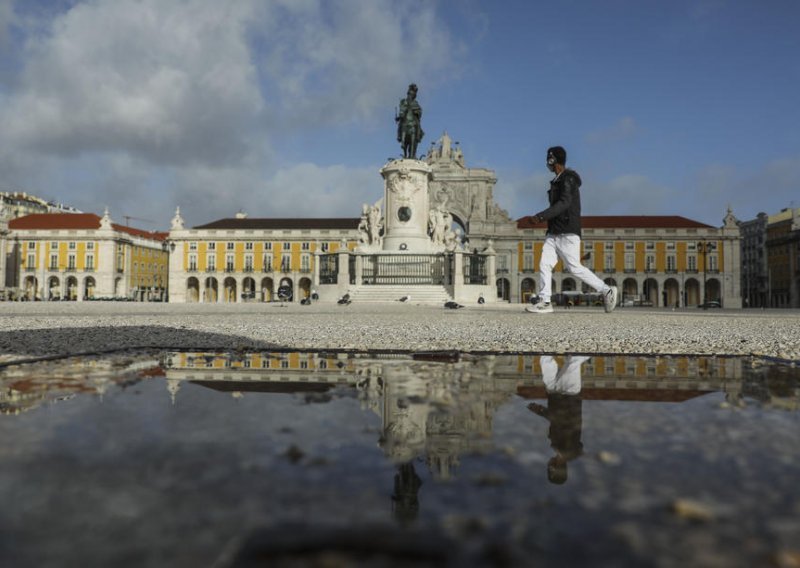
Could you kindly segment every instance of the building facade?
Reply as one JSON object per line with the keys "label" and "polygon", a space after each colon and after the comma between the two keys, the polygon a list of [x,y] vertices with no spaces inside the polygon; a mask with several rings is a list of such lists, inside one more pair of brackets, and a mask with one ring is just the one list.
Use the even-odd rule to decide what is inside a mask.
{"label": "building facade", "polygon": [[769,306],[779,308],[800,308],[800,208],[787,208],[775,215],[769,216],[766,229],[767,271]]}
{"label": "building facade", "polygon": [[768,214],[760,212],[755,219],[740,222],[741,242],[741,266],[743,303],[744,307],[753,307],[760,308],[769,306],[769,287],[766,239],[767,234]]}
{"label": "building facade", "polygon": [[6,260],[5,285],[10,295],[27,300],[67,300],[78,301],[105,298],[157,301],[166,299],[168,278],[168,252],[165,245],[166,233],[154,233],[113,223],[107,210],[103,217],[94,214],[78,213],[33,214],[10,220],[4,255]]}
{"label": "building facade", "polygon": [[191,228],[185,228],[179,209],[173,219],[169,239],[170,262],[169,267],[169,302],[232,303],[255,301],[268,302],[279,298],[279,290],[286,300],[299,301],[311,296],[316,253],[334,253],[344,249],[353,250],[357,244],[359,219],[296,219],[248,218],[243,214]]}

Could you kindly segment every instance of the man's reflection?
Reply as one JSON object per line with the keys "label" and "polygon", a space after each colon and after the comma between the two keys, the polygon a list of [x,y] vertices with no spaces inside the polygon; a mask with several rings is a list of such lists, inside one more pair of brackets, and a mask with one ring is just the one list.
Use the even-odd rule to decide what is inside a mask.
{"label": "man's reflection", "polygon": [[547,394],[547,407],[532,402],[527,407],[536,414],[545,418],[550,422],[548,436],[555,454],[550,460],[547,467],[548,479],[551,483],[562,484],[567,481],[568,473],[567,463],[583,454],[583,445],[581,441],[582,428],[581,365],[591,357],[583,356],[567,356],[561,370],[553,356],[542,356],[540,360],[543,381]]}

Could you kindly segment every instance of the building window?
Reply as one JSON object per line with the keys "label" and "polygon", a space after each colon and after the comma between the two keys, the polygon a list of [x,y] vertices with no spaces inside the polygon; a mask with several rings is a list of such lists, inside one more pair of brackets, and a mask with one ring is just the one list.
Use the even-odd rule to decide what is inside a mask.
{"label": "building window", "polygon": [[216,271],[216,259],[215,255],[209,255],[207,258],[207,270],[210,271]]}
{"label": "building window", "polygon": [[244,270],[248,272],[252,272],[253,270],[253,255],[251,254],[247,254],[244,258]]}
{"label": "building window", "polygon": [[282,250],[285,251],[290,251],[291,249],[291,243],[289,242],[284,242],[282,245]]}
{"label": "building window", "polygon": [[625,268],[625,272],[635,272],[635,257],[634,253],[626,252],[624,258]]}
{"label": "building window", "polygon": [[289,361],[284,359],[280,361],[280,368],[283,369],[288,369],[289,367]]}
{"label": "building window", "polygon": [[254,248],[254,243],[252,242],[246,242],[245,245],[245,250],[250,251],[252,251]]}
{"label": "building window", "polygon": [[234,249],[234,242],[227,242],[226,245],[226,250],[231,251],[235,250]]}
{"label": "building window", "polygon": [[51,251],[52,250],[56,250],[60,247],[58,247],[58,242],[56,241],[52,241],[50,244]]}
{"label": "building window", "polygon": [[715,254],[711,254],[709,255],[708,256],[708,270],[710,271],[714,271],[714,272],[718,271],[718,256]]}
{"label": "building window", "polygon": [[36,243],[33,241],[31,241],[27,243],[27,246],[28,250],[35,250],[36,246]]}
{"label": "building window", "polygon": [[497,268],[499,271],[508,272],[508,259],[507,255],[502,255],[502,254],[497,256]]}
{"label": "building window", "polygon": [[652,241],[647,241],[646,243],[646,247],[645,247],[647,251],[654,251],[655,249],[655,243]]}
{"label": "building window", "polygon": [[324,252],[328,252],[329,250],[329,244],[328,242],[325,242],[321,243],[321,251]]}
{"label": "building window", "polygon": [[86,258],[86,270],[93,270],[94,268],[94,256],[92,255],[87,255]]}
{"label": "building window", "polygon": [[526,252],[523,256],[523,272],[533,272],[534,260],[534,256],[532,252]]}
{"label": "building window", "polygon": [[264,246],[265,250],[272,250],[273,247],[271,242],[267,242],[263,244],[265,245]]}
{"label": "building window", "polygon": [[265,255],[264,258],[264,272],[268,272],[272,271],[272,266],[273,260],[272,255]]}
{"label": "building window", "polygon": [[72,241],[68,243],[68,249],[71,250],[76,250],[76,242]]}
{"label": "building window", "polygon": [[234,255],[226,255],[226,266],[225,268],[226,272],[233,272],[234,270]]}
{"label": "building window", "polygon": [[676,257],[673,253],[666,256],[666,267],[667,271],[671,272],[675,272],[677,269]]}
{"label": "building window", "polygon": [[76,266],[76,257],[74,254],[70,254],[69,256],[68,254],[68,270],[75,270]]}
{"label": "building window", "polygon": [[51,254],[50,257],[50,270],[57,270],[58,268],[58,255],[56,254]]}
{"label": "building window", "polygon": [[189,250],[192,251],[196,251],[197,249],[197,242],[190,242],[189,245]]}
{"label": "building window", "polygon": [[301,246],[301,250],[304,251],[310,251],[310,243],[308,242],[303,242]]}
{"label": "building window", "polygon": [[606,252],[604,256],[604,270],[607,272],[613,272],[615,268],[615,256],[613,252]]}
{"label": "building window", "polygon": [[687,256],[687,270],[696,272],[697,270],[697,256],[693,254]]}
{"label": "building window", "polygon": [[625,251],[634,251],[635,249],[635,243],[633,242],[625,242]]}
{"label": "building window", "polygon": [[35,254],[28,254],[26,264],[26,268],[31,269],[35,268]]}
{"label": "building window", "polygon": [[647,272],[656,272],[656,260],[654,254],[646,254],[645,259],[645,268]]}
{"label": "building window", "polygon": [[301,256],[301,271],[304,272],[310,272],[310,255],[306,254],[305,254]]}
{"label": "building window", "polygon": [[289,272],[290,270],[290,257],[288,256],[283,256],[281,259],[281,271],[284,272]]}
{"label": "building window", "polygon": [[693,241],[691,241],[687,243],[687,250],[690,251],[696,251],[697,249],[697,243]]}
{"label": "building window", "polygon": [[208,245],[208,250],[213,251],[217,250],[216,249],[216,242],[209,242]]}
{"label": "building window", "polygon": [[195,254],[190,254],[188,260],[188,270],[191,271],[196,271],[197,269],[197,255]]}
{"label": "building window", "polygon": [[675,251],[676,249],[676,244],[674,241],[670,241],[666,243],[666,250],[669,251]]}

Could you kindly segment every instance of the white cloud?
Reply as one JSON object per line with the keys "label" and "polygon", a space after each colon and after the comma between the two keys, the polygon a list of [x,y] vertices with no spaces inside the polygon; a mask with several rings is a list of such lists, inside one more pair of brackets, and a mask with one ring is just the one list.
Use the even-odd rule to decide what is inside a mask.
{"label": "white cloud", "polygon": [[[116,214],[156,219],[163,228],[178,204],[194,225],[247,208],[251,215],[358,215],[361,200],[374,201],[372,194],[383,187],[377,171],[349,167],[286,163],[279,152],[287,139],[310,136],[320,128],[359,125],[363,129],[380,112],[388,115],[412,80],[430,87],[458,70],[463,50],[443,26],[432,4],[400,4],[387,0],[297,0],[220,2],[216,0],[96,0],[65,3],[62,12],[20,18],[19,27],[27,42],[9,57],[20,63],[6,93],[0,92],[0,166],[4,173],[3,186],[46,195],[94,212],[108,204]],[[0,0],[0,26],[11,8],[7,0]]]}

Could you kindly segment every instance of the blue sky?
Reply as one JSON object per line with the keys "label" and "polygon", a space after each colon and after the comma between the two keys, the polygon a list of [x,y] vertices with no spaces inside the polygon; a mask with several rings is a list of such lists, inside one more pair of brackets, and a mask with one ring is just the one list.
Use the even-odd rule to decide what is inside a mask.
{"label": "blue sky", "polygon": [[800,33],[800,3],[794,0],[734,1],[723,0],[665,1],[631,0],[537,2],[341,0],[146,0],[45,1],[0,0],[0,188],[22,190],[99,213],[107,205],[115,219],[139,216],[141,228],[164,229],[178,204],[189,224],[200,224],[244,210],[251,216],[357,216],[362,202],[375,202],[382,194],[381,166],[400,151],[394,139],[393,110],[410,82],[418,83],[427,146],[445,131],[462,144],[467,165],[494,169],[497,174],[496,200],[515,218],[542,209],[549,175],[544,166],[545,148],[556,143],[568,148],[568,164],[582,174],[584,214],[678,214],[718,226],[729,204],[740,220],[800,203]]}

